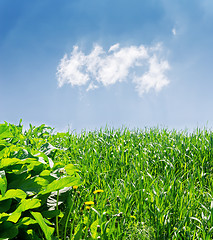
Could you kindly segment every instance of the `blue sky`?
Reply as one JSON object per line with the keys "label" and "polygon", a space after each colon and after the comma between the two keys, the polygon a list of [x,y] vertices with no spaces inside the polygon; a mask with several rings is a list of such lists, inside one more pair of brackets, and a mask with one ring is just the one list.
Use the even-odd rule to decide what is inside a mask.
{"label": "blue sky", "polygon": [[64,131],[69,128],[78,132],[84,129],[91,130],[107,126],[117,128],[124,126],[132,129],[157,126],[161,127],[181,129],[193,129],[197,127],[213,128],[213,113],[212,109],[213,97],[212,91],[213,87],[213,1],[209,0],[176,0],[172,1],[166,0],[89,0],[33,0],[0,0],[0,102],[1,106],[0,121],[18,124],[21,118],[26,127],[30,124],[39,125],[44,123],[60,131]]}

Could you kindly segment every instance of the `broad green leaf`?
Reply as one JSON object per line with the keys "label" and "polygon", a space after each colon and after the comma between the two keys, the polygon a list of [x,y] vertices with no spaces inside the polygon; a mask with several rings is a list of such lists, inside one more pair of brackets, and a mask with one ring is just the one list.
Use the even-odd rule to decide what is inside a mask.
{"label": "broad green leaf", "polygon": [[10,222],[2,222],[4,223],[0,224],[0,238],[5,239],[11,239],[17,236],[18,232],[18,230],[17,226]]}
{"label": "broad green leaf", "polygon": [[36,159],[28,159],[24,160],[24,163],[28,165],[27,166],[28,171],[32,171],[32,170],[34,171],[34,175],[38,174],[43,171],[44,167],[44,164],[43,164]]}
{"label": "broad green leaf", "polygon": [[30,175],[27,173],[27,169],[25,168],[21,169],[19,170],[21,171],[17,171],[13,170],[13,172],[8,174],[7,173],[8,181],[8,189],[16,189],[18,185],[20,189],[20,187],[23,183],[25,180],[25,179],[29,178]]}
{"label": "broad green leaf", "polygon": [[[43,218],[45,222],[48,226],[54,226],[54,223],[50,222],[49,220],[44,217]],[[43,216],[43,215],[42,214],[42,216]]]}
{"label": "broad green leaf", "polygon": [[2,212],[4,213],[0,213],[0,221],[4,221],[2,219],[6,217],[6,218],[10,216],[10,214],[8,213]]}
{"label": "broad green leaf", "polygon": [[8,217],[7,221],[14,222],[12,223],[17,223],[17,222],[21,216],[21,212],[14,212]]}
{"label": "broad green leaf", "polygon": [[40,200],[38,199],[23,199],[20,204],[16,210],[16,212],[21,212],[31,209],[37,208],[41,206]]}
{"label": "broad green leaf", "polygon": [[48,218],[50,219],[60,215],[60,210],[52,210],[48,211],[43,211],[42,213],[43,217]]}
{"label": "broad green leaf", "polygon": [[38,194],[44,194],[56,191],[62,189],[66,187],[70,187],[71,186],[80,184],[80,180],[79,177],[73,176],[68,176],[57,180],[55,180],[47,186],[46,190],[43,191]]}
{"label": "broad green leaf", "polygon": [[80,171],[77,169],[76,168],[73,164],[67,164],[69,165],[65,166],[66,173],[69,175],[73,175],[74,173]]}
{"label": "broad green leaf", "polygon": [[50,173],[52,174],[45,176],[41,176],[40,174],[41,177],[47,181],[48,181],[48,185],[49,184],[55,180],[59,178],[54,174]]}
{"label": "broad green leaf", "polygon": [[[5,140],[0,140],[0,152],[6,147],[7,143]],[[1,155],[0,154],[0,156],[1,156]]]}
{"label": "broad green leaf", "polygon": [[51,172],[48,170],[43,170],[40,174],[41,177],[45,176],[49,176]]}
{"label": "broad green leaf", "polygon": [[27,210],[37,208],[41,206],[40,200],[38,199],[23,199],[17,209],[9,216],[8,221],[10,221],[16,223],[19,219],[21,217],[21,213]]}
{"label": "broad green leaf", "polygon": [[10,209],[12,201],[12,199],[5,199],[7,200],[0,201],[0,213],[6,212]]}
{"label": "broad green leaf", "polygon": [[50,227],[45,223],[44,219],[41,214],[42,213],[36,212],[31,212],[32,215],[35,219],[41,228],[44,233],[45,236],[47,240],[51,240],[52,236],[54,232],[54,228]]}
{"label": "broad green leaf", "polygon": [[0,195],[0,201],[1,201],[12,198],[17,199],[15,198],[23,199],[27,197],[25,196],[27,196],[25,192],[20,189],[10,189],[5,193],[4,197]]}
{"label": "broad green leaf", "polygon": [[36,182],[34,183],[36,183],[43,187],[47,186],[49,183],[50,182],[46,179],[41,177],[36,177],[34,181]]}
{"label": "broad green leaf", "polygon": [[5,175],[5,171],[0,171],[0,191],[2,195],[3,196],[4,196],[7,189],[7,180]]}
{"label": "broad green leaf", "polygon": [[34,178],[30,178],[23,180],[25,181],[20,182],[19,187],[21,189],[27,193],[33,193],[35,194],[40,192],[42,188],[44,188],[49,182],[45,179],[38,177],[32,177]]}
{"label": "broad green leaf", "polygon": [[10,131],[8,126],[6,125],[8,124],[0,124],[0,139],[8,138],[13,137],[12,133]]}
{"label": "broad green leaf", "polygon": [[15,158],[3,158],[0,162],[0,169],[6,168],[6,167],[18,164],[24,164],[24,162],[19,159]]}
{"label": "broad green leaf", "polygon": [[24,225],[36,224],[37,223],[36,220],[33,219],[29,217],[24,217],[23,219],[22,217],[18,223],[19,226],[23,224]]}

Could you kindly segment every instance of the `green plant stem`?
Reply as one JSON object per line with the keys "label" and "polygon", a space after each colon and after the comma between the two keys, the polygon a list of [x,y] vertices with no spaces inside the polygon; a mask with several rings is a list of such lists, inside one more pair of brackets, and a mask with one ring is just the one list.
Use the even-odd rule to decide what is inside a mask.
{"label": "green plant stem", "polygon": [[[72,239],[72,234],[74,227],[74,223],[71,227],[70,232],[70,239]],[[75,224],[75,216],[77,215],[74,215],[73,223],[74,222]]]}
{"label": "green plant stem", "polygon": [[68,215],[66,220],[64,232],[64,240],[66,240],[66,236],[67,228],[68,223],[71,212],[71,211],[73,207],[72,205],[72,208],[70,207]]}
{"label": "green plant stem", "polygon": [[[58,216],[56,216],[56,231],[58,239],[60,239],[59,230]],[[56,210],[58,210],[59,194],[59,189],[57,192],[57,197]]]}

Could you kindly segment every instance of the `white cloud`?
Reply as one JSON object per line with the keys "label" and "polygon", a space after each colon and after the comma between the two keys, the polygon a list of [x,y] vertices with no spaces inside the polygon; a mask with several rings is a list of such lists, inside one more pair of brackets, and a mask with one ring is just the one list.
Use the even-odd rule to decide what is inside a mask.
{"label": "white cloud", "polygon": [[[136,85],[136,88],[140,95],[153,89],[159,91],[170,82],[166,77],[165,73],[169,68],[168,62],[160,57],[162,50],[162,46],[159,44],[151,47],[139,46],[132,46],[120,48],[118,43],[111,46],[106,53],[101,46],[95,45],[90,54],[86,55],[79,50],[78,46],[74,46],[73,50],[70,56],[65,55],[61,60],[57,70],[58,85],[61,87],[65,84],[70,84],[73,86],[80,86],[87,85],[87,91],[95,89],[101,85],[108,86],[116,83],[125,81],[129,79]],[[144,69],[148,69],[149,70],[144,72]],[[142,69],[144,73],[140,73]]]}
{"label": "white cloud", "polygon": [[175,36],[177,33],[175,28],[172,29],[172,34]]}
{"label": "white cloud", "polygon": [[169,69],[169,65],[167,61],[161,60],[159,60],[154,54],[149,60],[149,70],[142,75],[143,76],[135,77],[134,81],[137,85],[136,84],[136,88],[140,95],[141,95],[145,92],[149,92],[152,88],[156,91],[158,92],[165,86],[169,84],[169,80],[167,79],[165,75],[165,71]]}
{"label": "white cloud", "polygon": [[99,87],[96,85],[92,82],[91,82],[86,90],[87,91],[93,90]]}
{"label": "white cloud", "polygon": [[116,44],[111,46],[109,50],[109,52],[114,51],[118,49],[120,45],[119,43]]}
{"label": "white cloud", "polygon": [[58,67],[58,73],[57,71],[58,81],[59,87],[63,86],[66,83],[70,83],[72,86],[77,85],[79,86],[84,85],[89,81],[89,77],[87,73],[84,72],[84,69],[83,69],[86,63],[86,57],[82,52],[78,52],[78,48],[76,45],[74,48],[71,56],[69,60],[67,54],[65,54]]}

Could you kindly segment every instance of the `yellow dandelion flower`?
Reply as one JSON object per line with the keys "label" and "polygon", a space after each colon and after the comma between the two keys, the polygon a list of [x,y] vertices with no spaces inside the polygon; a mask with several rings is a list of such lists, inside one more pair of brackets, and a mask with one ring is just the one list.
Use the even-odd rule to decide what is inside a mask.
{"label": "yellow dandelion flower", "polygon": [[100,190],[96,190],[93,192],[94,194],[104,192],[104,190],[98,189]]}
{"label": "yellow dandelion flower", "polygon": [[90,206],[88,206],[84,207],[88,210],[90,210]]}
{"label": "yellow dandelion flower", "polygon": [[85,202],[85,205],[93,205],[95,203],[92,201],[87,201],[89,202]]}
{"label": "yellow dandelion flower", "polygon": [[75,191],[78,187],[79,186],[73,186],[73,188]]}

